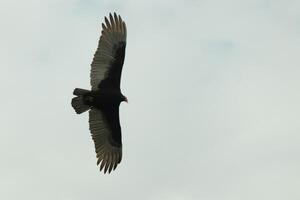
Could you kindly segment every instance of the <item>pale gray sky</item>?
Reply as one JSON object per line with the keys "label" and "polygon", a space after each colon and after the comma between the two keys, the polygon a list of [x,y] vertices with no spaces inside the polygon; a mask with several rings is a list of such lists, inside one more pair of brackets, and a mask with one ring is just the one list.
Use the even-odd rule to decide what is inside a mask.
{"label": "pale gray sky", "polygon": [[[173,1],[167,0],[138,1],[134,0],[44,0],[8,1],[0,0],[1,47],[0,75],[2,96],[1,101],[0,155],[1,159],[0,182],[0,199],[11,200],[23,199],[64,200],[98,199],[163,200],[266,200],[300,200],[300,122],[300,56],[300,2],[295,0],[247,0],[243,1],[233,0],[224,1],[208,0]],[[123,161],[111,175],[102,175],[97,167],[93,144],[88,128],[88,114],[76,115],[70,104],[74,87],[89,88],[89,75],[90,65],[98,40],[104,15],[114,11],[121,15],[128,27],[128,43],[122,79],[122,90],[129,100],[129,104],[122,104],[120,113],[123,136]]]}

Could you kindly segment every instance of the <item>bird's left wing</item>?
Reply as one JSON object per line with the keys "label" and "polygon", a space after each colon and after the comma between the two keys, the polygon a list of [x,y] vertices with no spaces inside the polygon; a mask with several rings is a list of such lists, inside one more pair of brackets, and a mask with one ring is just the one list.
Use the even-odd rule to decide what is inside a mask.
{"label": "bird's left wing", "polygon": [[[121,161],[122,157],[122,147],[121,140],[114,139],[117,135],[122,133],[115,133],[112,127],[111,118],[119,118],[113,114],[108,117],[106,113],[99,110],[100,109],[92,108],[89,112],[89,125],[91,133],[95,146],[95,150],[98,158],[97,165],[101,163],[100,168],[100,172],[103,168],[105,174],[107,170],[109,173],[114,170]],[[114,114],[119,115],[118,110]],[[117,122],[118,124],[118,119]]]}
{"label": "bird's left wing", "polygon": [[105,23],[106,24],[102,23],[102,34],[99,41],[97,50],[96,51],[91,65],[90,82],[93,90],[96,90],[101,86],[99,85],[103,80],[102,87],[107,87],[120,88],[120,78],[123,64],[125,55],[126,39],[127,34],[125,22],[121,19],[120,14],[118,17],[115,12],[114,15],[109,14],[109,21],[105,16]]}

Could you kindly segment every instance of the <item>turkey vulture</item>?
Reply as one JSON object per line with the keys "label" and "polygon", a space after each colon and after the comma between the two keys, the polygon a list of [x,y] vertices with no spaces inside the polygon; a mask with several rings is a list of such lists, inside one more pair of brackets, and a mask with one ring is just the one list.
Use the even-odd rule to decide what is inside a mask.
{"label": "turkey vulture", "polygon": [[124,62],[126,43],[126,36],[127,32],[125,23],[120,16],[115,13],[112,15],[110,12],[109,19],[105,16],[105,24],[102,22],[102,33],[91,65],[90,78],[91,90],[76,88],[73,93],[76,97],[73,98],[71,104],[78,115],[88,110],[89,110],[89,127],[95,146],[97,161],[97,165],[100,165],[100,171],[104,168],[104,173],[113,171],[121,161],[122,157],[122,153],[121,130],[119,118],[119,106],[122,101],[127,101],[127,98],[121,93],[120,86],[120,82],[122,67]]}

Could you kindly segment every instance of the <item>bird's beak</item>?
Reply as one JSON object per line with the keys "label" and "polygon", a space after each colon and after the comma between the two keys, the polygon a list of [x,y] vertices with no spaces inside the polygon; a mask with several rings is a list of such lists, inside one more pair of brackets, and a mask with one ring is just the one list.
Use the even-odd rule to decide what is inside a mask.
{"label": "bird's beak", "polygon": [[125,102],[128,103],[128,100],[126,96],[125,98]]}

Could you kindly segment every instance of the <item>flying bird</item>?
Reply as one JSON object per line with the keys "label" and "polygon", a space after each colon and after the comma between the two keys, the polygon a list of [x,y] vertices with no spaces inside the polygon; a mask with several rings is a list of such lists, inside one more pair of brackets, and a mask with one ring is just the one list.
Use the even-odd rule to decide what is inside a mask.
{"label": "flying bird", "polygon": [[110,12],[109,17],[104,18],[105,23],[102,23],[102,30],[98,46],[91,64],[90,78],[91,90],[76,88],[72,93],[77,96],[72,99],[71,104],[78,115],[89,110],[89,128],[94,142],[98,166],[100,163],[100,171],[102,170],[109,173],[114,170],[121,161],[122,157],[122,151],[121,130],[119,116],[119,106],[122,101],[128,102],[126,97],[121,93],[120,84],[121,75],[125,54],[127,32],[125,23],[120,16],[115,13],[112,15]]}

